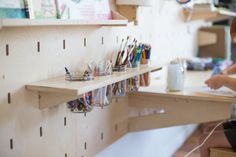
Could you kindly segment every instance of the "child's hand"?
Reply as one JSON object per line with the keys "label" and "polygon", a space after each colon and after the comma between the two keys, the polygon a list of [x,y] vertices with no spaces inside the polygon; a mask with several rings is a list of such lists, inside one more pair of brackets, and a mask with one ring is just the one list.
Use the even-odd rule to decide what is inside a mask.
{"label": "child's hand", "polygon": [[228,75],[228,73],[227,69],[224,70],[219,73],[222,75]]}
{"label": "child's hand", "polygon": [[206,85],[212,89],[218,89],[222,87],[223,85],[224,87],[225,81],[227,76],[223,75],[218,75],[214,76],[209,79],[205,81],[205,84],[208,84]]}

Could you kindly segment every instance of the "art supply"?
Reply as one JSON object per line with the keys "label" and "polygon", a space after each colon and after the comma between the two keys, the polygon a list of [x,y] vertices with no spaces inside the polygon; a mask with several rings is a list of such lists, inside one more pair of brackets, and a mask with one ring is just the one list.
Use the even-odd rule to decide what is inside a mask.
{"label": "art supply", "polygon": [[127,80],[127,90],[133,92],[135,92],[139,90],[140,84],[140,76],[136,76]]}
{"label": "art supply", "polygon": [[103,108],[104,106],[108,106],[111,102],[112,98],[112,85],[108,85],[108,86],[100,88],[101,89],[96,89],[93,93],[94,95],[93,100],[94,106],[97,106]]}
{"label": "art supply", "polygon": [[112,91],[113,97],[124,97],[126,94],[126,80],[124,80],[119,82],[118,82],[114,84],[113,85]]}
{"label": "art supply", "polygon": [[124,47],[123,44],[124,40],[122,40],[120,48],[120,50],[118,51],[114,67],[113,66],[114,71],[120,71],[124,70],[123,66],[127,66],[131,68],[138,68],[140,67],[140,63],[143,64],[148,64],[150,59],[151,53],[151,47],[149,44],[145,44],[141,43],[137,44],[138,41],[135,39],[133,39],[133,42],[129,43],[130,39],[130,37],[127,37],[127,39],[125,42]]}
{"label": "art supply", "polygon": [[90,73],[92,72],[86,70],[85,72],[70,72],[65,66],[65,72],[66,72],[65,76],[65,80],[70,81],[86,81],[93,80],[94,78],[93,73]]}
{"label": "art supply", "polygon": [[65,66],[66,78],[68,77],[71,82],[72,80],[72,76],[67,68]]}
{"label": "art supply", "polygon": [[85,93],[82,98],[77,99],[69,102],[67,102],[67,107],[72,111],[70,112],[77,113],[86,113],[92,111],[93,107],[92,105],[93,101],[93,96],[92,92],[87,92],[89,93]]}
{"label": "art supply", "polygon": [[150,76],[151,74],[150,73],[146,73],[141,75],[140,76],[140,86],[145,87],[150,85],[151,77]]}
{"label": "art supply", "polygon": [[124,54],[125,54],[127,50],[127,46],[129,41],[129,35],[126,40],[126,42],[123,49],[119,58],[119,65],[121,65],[123,60]]}
{"label": "art supply", "polygon": [[137,41],[138,40],[134,39],[132,44],[128,46],[130,47],[129,48],[125,59],[123,63],[123,65],[127,65],[128,63],[129,56],[130,56],[133,51],[133,49],[134,49],[137,42]]}
{"label": "art supply", "polygon": [[115,64],[116,66],[119,65],[119,58],[121,53],[124,40],[123,38],[122,40],[119,51],[118,52],[118,53]]}
{"label": "art supply", "polygon": [[134,67],[132,68],[139,67],[140,62],[142,64],[147,64],[149,62],[151,54],[151,46],[147,44],[144,44],[140,43],[139,45],[135,44],[135,46],[131,54],[130,55],[129,64],[128,62],[129,67]]}
{"label": "art supply", "polygon": [[107,61],[101,61],[97,63],[95,62],[93,62],[88,65],[89,69],[91,72],[92,74],[93,72],[94,76],[104,76],[111,75],[112,73],[112,62],[109,60],[105,60]]}
{"label": "art supply", "polygon": [[207,94],[215,96],[229,97],[233,98],[231,97],[236,97],[236,93],[230,89],[229,89],[225,87],[223,87],[217,90],[213,90],[206,86],[203,86],[193,89],[194,92],[202,94]]}

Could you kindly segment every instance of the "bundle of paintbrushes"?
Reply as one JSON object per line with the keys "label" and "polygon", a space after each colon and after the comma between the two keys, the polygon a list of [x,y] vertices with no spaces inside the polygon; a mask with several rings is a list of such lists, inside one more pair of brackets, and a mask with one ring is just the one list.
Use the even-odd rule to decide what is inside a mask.
{"label": "bundle of paintbrushes", "polygon": [[118,51],[115,63],[113,70],[116,71],[124,71],[126,66],[127,66],[130,56],[134,49],[137,42],[137,41],[135,38],[133,41],[129,38],[131,37],[127,37],[126,42],[123,38],[120,46],[120,47]]}
{"label": "bundle of paintbrushes", "polygon": [[122,40],[120,47],[118,51],[116,59],[114,68],[112,69],[115,71],[123,71],[127,65],[132,68],[140,66],[139,65],[141,61],[141,64],[147,64],[150,59],[151,51],[151,46],[147,44],[143,44],[141,43],[137,44],[137,40],[135,38],[133,41],[129,38],[131,37],[127,37],[126,41]]}

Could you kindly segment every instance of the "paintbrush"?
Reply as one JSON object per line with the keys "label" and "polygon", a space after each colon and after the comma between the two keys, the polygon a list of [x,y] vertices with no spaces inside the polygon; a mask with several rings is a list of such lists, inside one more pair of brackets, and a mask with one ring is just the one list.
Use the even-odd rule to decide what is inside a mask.
{"label": "paintbrush", "polygon": [[129,36],[128,36],[125,44],[123,49],[119,58],[119,65],[123,64],[122,63],[123,58],[124,54],[126,51],[129,39]]}
{"label": "paintbrush", "polygon": [[118,52],[118,53],[116,60],[115,65],[116,67],[119,63],[119,60],[122,49],[123,44],[124,40],[123,38],[122,40],[119,51]]}
{"label": "paintbrush", "polygon": [[134,39],[132,44],[131,47],[127,53],[126,57],[123,63],[123,65],[126,65],[128,62],[129,57],[133,51],[137,42],[137,41],[138,40]]}

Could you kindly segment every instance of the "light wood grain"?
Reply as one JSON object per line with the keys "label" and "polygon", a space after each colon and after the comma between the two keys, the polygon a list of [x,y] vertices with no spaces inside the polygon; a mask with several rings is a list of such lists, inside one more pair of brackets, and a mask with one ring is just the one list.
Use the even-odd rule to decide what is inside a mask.
{"label": "light wood grain", "polygon": [[198,38],[198,42],[199,46],[202,46],[209,45],[217,43],[217,35],[214,33],[207,32],[201,31],[199,31]]}
{"label": "light wood grain", "polygon": [[[232,110],[232,106],[236,101],[236,97],[230,97],[216,96],[208,94],[199,93],[199,91],[194,91],[203,85],[205,80],[209,78],[211,73],[209,70],[205,72],[189,72],[186,74],[185,87],[182,92],[168,92],[166,89],[166,74],[160,72],[160,79],[152,78],[152,84],[148,87],[142,88],[139,93],[130,93],[129,106],[131,107],[132,113],[129,120],[129,131],[137,131],[146,130],[165,127],[172,126],[206,122],[219,120],[226,119],[230,118]],[[147,114],[141,114],[148,109],[153,109]]]}
{"label": "light wood grain", "polygon": [[212,100],[200,98],[195,99],[192,97],[170,97],[167,95],[160,96],[159,94],[150,93],[141,93],[137,94],[133,94],[130,96],[129,103],[133,110],[141,108],[139,111],[143,112],[141,109],[156,109],[164,113],[153,112],[147,115],[142,116],[136,116],[130,117],[129,122],[129,131],[137,131],[153,129],[173,126],[190,124],[221,120],[222,119],[226,119],[230,118],[231,112],[231,108],[232,102],[226,102],[212,99]]}
{"label": "light wood grain", "polygon": [[129,22],[133,22],[133,20],[136,24],[138,22],[138,18],[137,14],[138,6],[126,5],[119,5],[117,6],[119,13],[123,16],[125,16],[128,20]]}
{"label": "light wood grain", "polygon": [[212,11],[211,8],[212,7],[208,4],[195,4],[191,10],[189,8],[185,8],[183,9],[183,13],[185,21],[189,21],[200,20],[213,21],[211,22],[215,21],[219,21],[222,20],[229,19],[229,17],[224,15],[222,15],[216,11]]}
{"label": "light wood grain", "polygon": [[128,22],[128,21],[125,17],[121,16],[118,12],[112,11],[113,19],[111,20],[83,20],[65,19],[1,19],[0,22],[0,28],[16,27],[20,27],[45,26],[127,26]]}
{"label": "light wood grain", "polygon": [[236,155],[236,153],[232,151],[234,150],[230,149],[218,148],[211,148],[210,151],[210,157],[235,157]]}
{"label": "light wood grain", "polygon": [[153,4],[153,0],[116,0],[116,4],[119,5],[128,5],[143,6],[152,6]]}
{"label": "light wood grain", "polygon": [[[69,101],[68,98],[74,98],[87,92],[106,86],[135,76],[148,72],[158,69],[162,69],[158,66],[142,66],[139,68],[135,68],[131,69],[129,68],[124,72],[113,72],[115,73],[109,76],[96,77],[95,80],[89,81],[66,81],[64,76],[56,78],[29,84],[26,85],[26,89],[39,92],[45,96],[41,96],[41,99],[40,108],[45,108],[51,106],[57,105],[61,103],[65,100]],[[53,93],[55,93],[55,96],[53,96]],[[63,96],[63,94],[67,96],[67,97]],[[54,99],[54,103],[52,102]]]}

